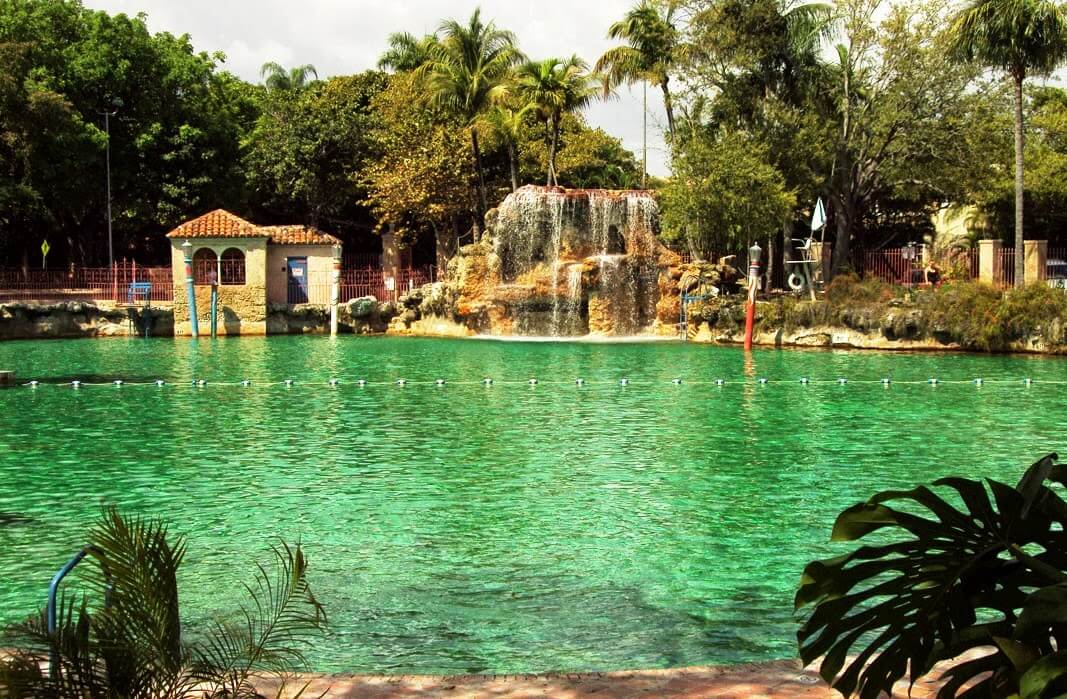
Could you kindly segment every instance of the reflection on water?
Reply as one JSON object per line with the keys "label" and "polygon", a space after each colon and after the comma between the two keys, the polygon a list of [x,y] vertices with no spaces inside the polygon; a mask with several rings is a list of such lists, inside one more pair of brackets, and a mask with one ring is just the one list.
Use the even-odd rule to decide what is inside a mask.
{"label": "reflection on water", "polygon": [[[0,344],[0,365],[47,383],[87,377],[167,379],[169,386],[38,387],[0,391],[0,620],[13,621],[42,602],[49,577],[77,547],[103,501],[168,519],[190,542],[180,590],[190,623],[235,606],[249,568],[276,536],[302,540],[311,555],[311,575],[332,622],[332,633],[310,653],[317,668],[403,672],[504,672],[684,665],[755,660],[793,655],[792,593],[805,561],[842,550],[826,542],[835,513],[876,490],[929,481],[946,474],[987,475],[1013,482],[1028,463],[1047,451],[1064,450],[1062,389],[1045,382],[1066,377],[1062,359],[763,350],[746,357],[740,350],[673,343],[623,344],[475,342],[452,340],[300,337],[264,339],[16,342]],[[986,385],[900,383],[935,376],[947,381],[985,377]],[[799,384],[799,376],[851,382]],[[891,388],[859,382],[893,376]],[[186,385],[193,378],[208,379],[202,390]],[[248,378],[252,387],[216,385]],[[265,385],[290,378],[294,386]]]}

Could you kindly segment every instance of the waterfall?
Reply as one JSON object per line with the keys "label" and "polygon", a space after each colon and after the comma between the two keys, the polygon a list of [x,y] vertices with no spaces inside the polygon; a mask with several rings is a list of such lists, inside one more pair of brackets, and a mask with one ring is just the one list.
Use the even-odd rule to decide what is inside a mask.
{"label": "waterfall", "polygon": [[[658,215],[655,200],[645,192],[594,190],[572,190],[527,186],[509,195],[500,206],[493,230],[494,251],[499,261],[498,300],[513,320],[513,331],[522,334],[569,336],[594,332],[613,335],[641,333],[652,322],[659,291],[656,282],[659,272],[655,252],[660,248],[654,232]],[[583,288],[583,270],[597,270],[588,288]],[[589,308],[595,297],[596,309]]]}

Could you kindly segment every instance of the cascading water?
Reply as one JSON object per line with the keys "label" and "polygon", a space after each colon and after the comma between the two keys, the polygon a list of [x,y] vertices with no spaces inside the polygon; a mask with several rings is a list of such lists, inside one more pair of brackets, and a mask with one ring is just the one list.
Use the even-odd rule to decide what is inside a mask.
{"label": "cascading water", "polygon": [[655,317],[660,267],[658,256],[662,248],[654,236],[658,213],[655,201],[646,191],[568,190],[527,186],[508,196],[499,208],[493,229],[498,275],[495,300],[502,317],[510,318],[512,334],[568,336],[590,334],[629,335],[646,331]]}

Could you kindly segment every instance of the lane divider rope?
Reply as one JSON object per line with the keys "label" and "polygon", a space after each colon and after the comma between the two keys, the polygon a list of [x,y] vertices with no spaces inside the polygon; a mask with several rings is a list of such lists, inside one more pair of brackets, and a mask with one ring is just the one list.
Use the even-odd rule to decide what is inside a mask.
{"label": "lane divider rope", "polygon": [[243,388],[323,386],[331,387],[352,386],[362,387],[383,386],[434,386],[438,387],[482,385],[488,387],[496,385],[513,386],[525,385],[530,387],[571,385],[580,388],[586,386],[681,386],[686,385],[722,387],[744,385],[835,385],[843,387],[849,385],[881,385],[887,388],[893,385],[971,385],[978,387],[989,385],[1012,385],[1028,387],[1036,385],[1067,385],[1067,380],[1052,379],[1037,381],[1031,378],[986,379],[981,377],[970,379],[944,379],[936,378],[903,380],[886,377],[878,379],[851,379],[844,377],[829,379],[818,379],[804,376],[794,379],[777,379],[762,377],[751,379],[732,380],[721,377],[710,379],[694,379],[678,377],[665,381],[623,378],[606,380],[585,379],[580,377],[568,380],[544,380],[533,377],[526,379],[496,379],[488,377],[478,380],[454,380],[439,378],[432,380],[411,380],[404,378],[372,381],[364,378],[354,379],[332,377],[327,380],[299,381],[289,378],[278,381],[255,381],[247,379],[236,381],[210,381],[204,378],[173,382],[160,379],[149,381],[128,381],[119,379],[103,382],[75,380],[54,382],[31,380],[20,385],[29,389],[45,386],[77,388],[111,387],[115,388],[152,386],[160,388],[183,387],[201,388],[216,387],[239,387]]}

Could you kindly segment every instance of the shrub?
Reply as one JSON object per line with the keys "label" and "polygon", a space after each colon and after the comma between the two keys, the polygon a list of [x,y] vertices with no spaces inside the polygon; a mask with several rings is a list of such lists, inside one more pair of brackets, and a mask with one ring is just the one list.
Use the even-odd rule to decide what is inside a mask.
{"label": "shrub", "polygon": [[826,288],[825,299],[835,305],[847,305],[884,303],[902,295],[902,289],[889,284],[878,278],[873,276],[863,279],[854,273],[836,275]]}
{"label": "shrub", "polygon": [[1067,317],[1067,293],[1039,283],[1004,292],[984,283],[969,281],[947,283],[938,289],[924,292],[919,299],[927,323],[933,332],[943,333],[962,345],[990,351],[1007,350],[1014,344],[1036,338],[1053,347],[1064,344],[1063,327]]}

